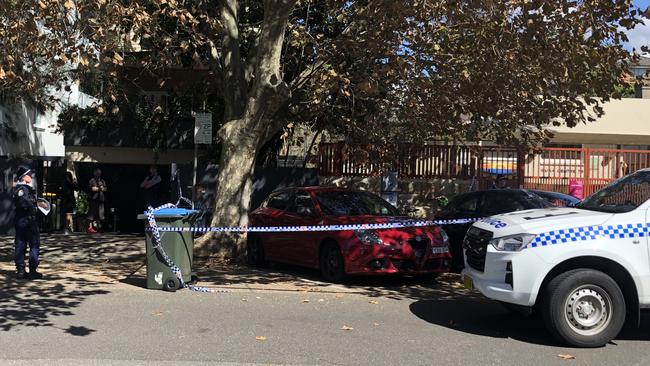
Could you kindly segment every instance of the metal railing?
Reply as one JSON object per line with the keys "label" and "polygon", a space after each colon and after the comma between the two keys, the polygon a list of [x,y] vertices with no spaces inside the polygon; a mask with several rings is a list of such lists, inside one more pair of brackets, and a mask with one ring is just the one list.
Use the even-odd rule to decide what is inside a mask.
{"label": "metal railing", "polygon": [[431,143],[423,145],[407,144],[378,145],[367,144],[321,143],[319,151],[319,170],[321,176],[377,176],[389,171],[397,171],[400,177],[414,179],[476,179],[479,183],[478,188],[488,188],[496,175],[505,175],[510,177],[511,187],[518,187],[568,193],[571,182],[575,181],[582,185],[585,197],[623,176],[640,169],[650,168],[650,150],[605,149],[599,148],[544,148],[534,152],[526,152],[515,148],[499,147],[463,146]]}

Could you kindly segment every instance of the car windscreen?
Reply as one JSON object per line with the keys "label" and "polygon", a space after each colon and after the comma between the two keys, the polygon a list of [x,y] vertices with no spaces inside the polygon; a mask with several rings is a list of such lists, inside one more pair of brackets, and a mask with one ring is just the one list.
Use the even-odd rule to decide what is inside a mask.
{"label": "car windscreen", "polygon": [[576,206],[579,208],[589,210],[616,213],[630,212],[640,206],[650,198],[650,171],[641,171],[627,176],[616,181],[610,185],[593,194]]}
{"label": "car windscreen", "polygon": [[316,198],[324,214],[338,216],[359,216],[363,215],[384,216],[399,216],[400,214],[397,209],[381,198],[371,193],[364,192],[332,191],[330,192],[320,192],[316,193]]}

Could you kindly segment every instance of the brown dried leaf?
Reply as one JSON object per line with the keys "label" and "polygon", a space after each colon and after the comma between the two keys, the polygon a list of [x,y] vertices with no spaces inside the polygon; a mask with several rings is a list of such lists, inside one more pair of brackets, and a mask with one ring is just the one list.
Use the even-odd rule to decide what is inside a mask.
{"label": "brown dried leaf", "polygon": [[163,311],[155,311],[151,313],[153,316],[161,316],[163,315]]}
{"label": "brown dried leaf", "polygon": [[303,303],[308,303],[311,301],[307,299],[303,299],[302,302]]}
{"label": "brown dried leaf", "polygon": [[374,305],[378,305],[379,303],[378,301],[374,300],[370,300],[369,303]]}
{"label": "brown dried leaf", "polygon": [[345,325],[344,324],[341,328],[341,330],[349,331],[354,329],[355,328]]}
{"label": "brown dried leaf", "polygon": [[558,357],[565,360],[571,360],[575,359],[575,356],[568,354],[559,354]]}
{"label": "brown dried leaf", "polygon": [[263,336],[257,336],[254,338],[258,341],[266,341],[267,339],[267,337]]}

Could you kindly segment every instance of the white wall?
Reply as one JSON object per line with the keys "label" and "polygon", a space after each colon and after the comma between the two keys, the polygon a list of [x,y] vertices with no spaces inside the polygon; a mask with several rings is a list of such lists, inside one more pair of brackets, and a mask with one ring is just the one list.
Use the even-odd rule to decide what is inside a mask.
{"label": "white wall", "polygon": [[62,110],[69,105],[78,105],[84,108],[93,104],[97,100],[79,91],[78,85],[71,84],[71,92],[51,92],[59,100],[53,109],[41,113],[29,103],[24,101],[2,104],[0,101],[0,126],[8,126],[18,134],[15,141],[8,137],[4,133],[0,134],[0,156],[57,157],[62,157],[66,154],[62,135],[56,132],[58,117]]}

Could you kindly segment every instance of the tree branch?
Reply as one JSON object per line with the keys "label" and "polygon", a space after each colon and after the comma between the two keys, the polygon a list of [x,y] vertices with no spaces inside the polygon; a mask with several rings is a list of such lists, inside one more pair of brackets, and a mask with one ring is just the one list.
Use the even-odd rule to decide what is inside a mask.
{"label": "tree branch", "polygon": [[247,98],[247,86],[245,80],[243,64],[240,53],[240,38],[238,24],[237,0],[221,0],[221,21],[223,28],[224,35],[222,43],[222,59],[221,57],[224,86],[222,89],[224,91],[225,107],[225,120],[227,121],[241,117],[244,112]]}

